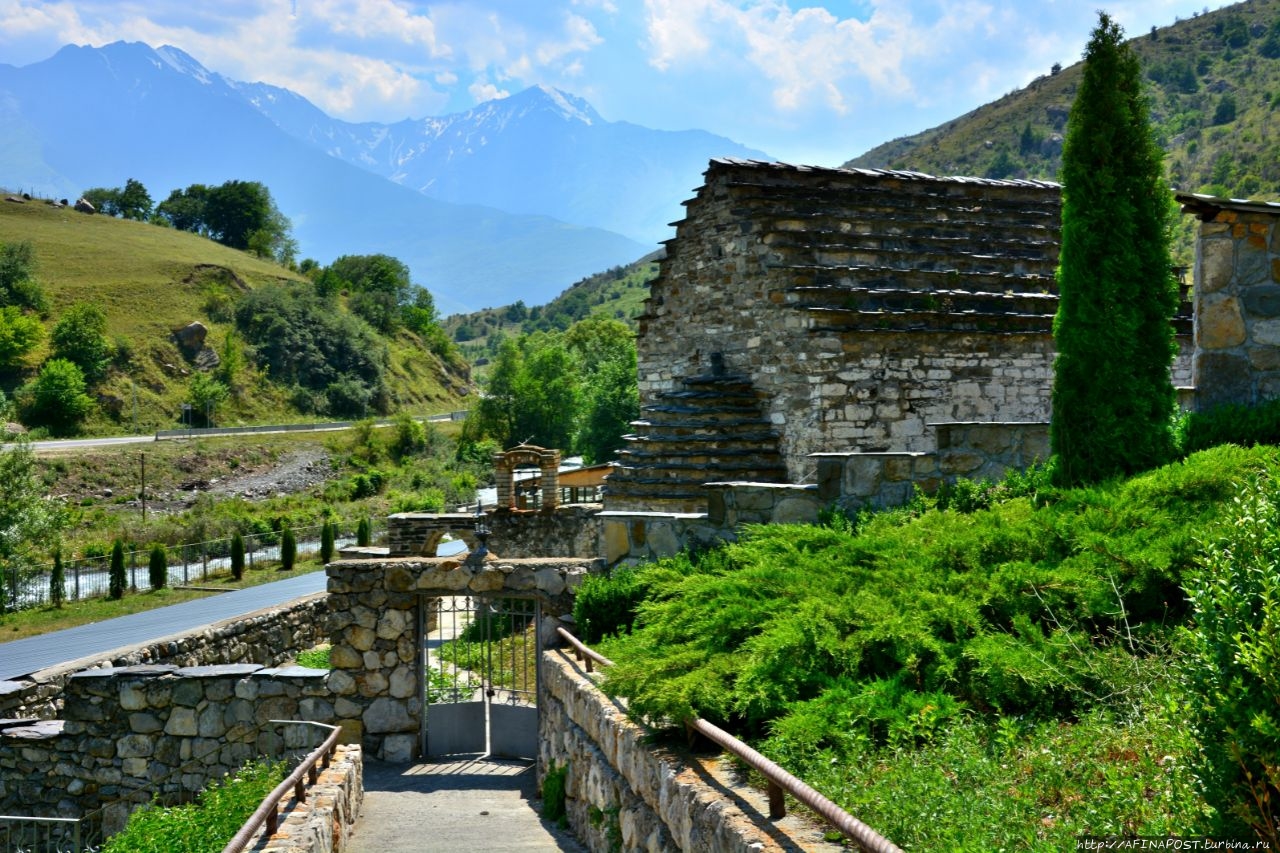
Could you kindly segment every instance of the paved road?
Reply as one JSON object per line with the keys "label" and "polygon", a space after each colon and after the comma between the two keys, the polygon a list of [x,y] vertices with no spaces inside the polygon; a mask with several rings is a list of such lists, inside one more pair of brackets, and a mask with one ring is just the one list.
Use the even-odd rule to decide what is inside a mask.
{"label": "paved road", "polygon": [[582,853],[586,850],[572,836],[539,817],[534,769],[529,763],[493,758],[475,759],[413,765],[393,765],[370,760],[364,761],[364,807],[347,851],[351,853],[412,853],[429,850],[433,853],[501,853],[505,851],[556,851]]}
{"label": "paved road", "polygon": [[287,602],[326,589],[326,575],[322,570],[275,582],[226,593],[30,638],[0,643],[0,680],[12,680],[62,663],[105,654],[115,649],[191,630],[226,619]]}

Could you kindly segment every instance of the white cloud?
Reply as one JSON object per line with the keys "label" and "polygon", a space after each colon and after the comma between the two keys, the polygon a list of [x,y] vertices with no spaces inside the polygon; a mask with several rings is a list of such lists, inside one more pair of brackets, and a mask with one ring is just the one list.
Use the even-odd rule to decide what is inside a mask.
{"label": "white cloud", "polygon": [[509,97],[510,92],[500,88],[488,81],[477,80],[468,87],[468,91],[477,103]]}

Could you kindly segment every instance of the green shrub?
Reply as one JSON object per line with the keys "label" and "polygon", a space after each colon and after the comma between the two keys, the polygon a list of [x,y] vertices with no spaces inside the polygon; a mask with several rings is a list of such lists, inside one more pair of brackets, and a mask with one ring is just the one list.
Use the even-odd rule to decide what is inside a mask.
{"label": "green shrub", "polygon": [[63,605],[65,594],[65,570],[63,565],[61,547],[54,549],[53,558],[53,563],[50,575],[50,603],[55,607],[60,609]]}
{"label": "green shrub", "polygon": [[295,534],[290,526],[285,525],[281,531],[280,553],[281,571],[292,571],[295,567],[297,548]]}
{"label": "green shrub", "polygon": [[202,792],[197,803],[163,808],[158,803],[134,812],[123,830],[110,838],[103,849],[103,853],[217,853],[222,850],[262,801],[286,776],[285,764],[280,763],[250,763],[231,776],[212,784]]}
{"label": "green shrub", "polygon": [[331,667],[330,654],[330,646],[326,645],[322,645],[311,649],[300,652],[297,656],[297,664],[304,667],[320,669],[328,669]]}
{"label": "green shrub", "polygon": [[335,552],[335,525],[332,520],[326,519],[322,525],[321,532],[320,555],[321,562],[325,564],[332,562]]}
{"label": "green shrub", "polygon": [[148,569],[148,576],[150,587],[154,590],[163,588],[167,585],[168,567],[167,550],[163,544],[155,544],[150,551]]}
{"label": "green shrub", "polygon": [[640,581],[639,572],[633,568],[615,568],[609,575],[590,575],[584,580],[575,597],[573,612],[575,623],[580,639],[587,644],[597,643],[606,636],[612,636],[629,631],[634,623],[637,609],[648,588]]}
{"label": "green shrub", "polygon": [[367,518],[361,518],[357,525],[356,538],[358,547],[366,547],[370,546],[371,536],[370,524]]}
{"label": "green shrub", "polygon": [[1243,488],[1225,530],[1205,548],[1203,571],[1188,586],[1196,623],[1190,633],[1193,653],[1186,677],[1203,754],[1196,769],[1210,804],[1217,809],[1222,824],[1215,831],[1228,835],[1246,825],[1273,849],[1280,849],[1280,495],[1274,482],[1260,481]]}
{"label": "green shrub", "polygon": [[1188,413],[1178,421],[1176,435],[1181,451],[1186,454],[1228,443],[1249,447],[1261,444],[1280,444],[1280,398],[1252,406],[1233,404],[1221,405],[1205,411]]}
{"label": "green shrub", "polygon": [[243,578],[245,567],[245,548],[243,538],[238,530],[232,534],[230,549],[230,563],[232,576],[234,580],[238,581]]}
{"label": "green shrub", "polygon": [[116,539],[113,544],[110,557],[109,578],[109,599],[118,600],[123,597],[127,582],[125,564],[124,545],[121,539]]}
{"label": "green shrub", "polygon": [[543,807],[542,812],[543,817],[564,826],[567,820],[566,802],[567,798],[567,777],[569,769],[569,764],[559,765],[553,760],[550,764],[542,786]]}
{"label": "green shrub", "polygon": [[71,434],[78,430],[82,421],[93,408],[94,402],[85,391],[87,387],[84,374],[78,366],[69,360],[56,358],[48,361],[43,365],[38,375],[21,389],[18,396],[24,423],[48,427],[51,433],[57,435]]}

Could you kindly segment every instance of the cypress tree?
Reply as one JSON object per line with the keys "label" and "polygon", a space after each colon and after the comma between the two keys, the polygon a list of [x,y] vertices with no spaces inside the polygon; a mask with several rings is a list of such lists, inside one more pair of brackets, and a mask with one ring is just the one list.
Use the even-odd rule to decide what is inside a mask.
{"label": "cypress tree", "polygon": [[1177,290],[1170,263],[1168,228],[1172,198],[1162,176],[1162,153],[1151,135],[1138,58],[1123,40],[1123,30],[1102,12],[1085,52],[1084,72],[1069,119],[1063,154],[1062,244],[1058,274],[1061,301],[1053,324],[1056,350],[1051,439],[1057,480],[1064,484],[1088,483],[1144,470],[1169,460],[1173,450],[1171,419],[1177,402],[1169,371],[1176,350],[1172,318],[1177,306]]}
{"label": "cypress tree", "polygon": [[160,544],[154,544],[149,555],[148,576],[150,586],[154,591],[163,588],[167,585],[168,564],[166,547]]}
{"label": "cypress tree", "polygon": [[125,563],[124,546],[123,541],[117,538],[113,544],[110,558],[109,579],[109,599],[118,600],[123,597],[127,582]]}
{"label": "cypress tree", "polygon": [[280,547],[281,559],[281,571],[291,571],[294,567],[296,559],[296,541],[295,536],[290,526],[286,525],[281,532],[281,543]]}
{"label": "cypress tree", "polygon": [[232,537],[230,559],[232,576],[234,580],[238,581],[242,579],[245,567],[245,549],[242,536],[239,531],[235,531]]}
{"label": "cypress tree", "polygon": [[335,536],[334,521],[327,519],[322,523],[321,535],[320,552],[321,562],[327,564],[332,561],[335,551]]}
{"label": "cypress tree", "polygon": [[60,548],[55,548],[53,555],[53,563],[50,578],[50,601],[53,606],[60,609],[63,605],[65,594],[65,572]]}
{"label": "cypress tree", "polygon": [[358,547],[366,547],[370,545],[371,535],[370,525],[367,518],[361,518],[357,526],[356,538]]}

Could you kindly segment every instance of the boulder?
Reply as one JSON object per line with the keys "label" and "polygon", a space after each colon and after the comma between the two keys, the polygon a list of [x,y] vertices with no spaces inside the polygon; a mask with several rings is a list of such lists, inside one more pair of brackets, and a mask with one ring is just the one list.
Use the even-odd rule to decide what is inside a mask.
{"label": "boulder", "polygon": [[82,197],[75,202],[74,209],[80,212],[88,214],[96,214],[96,209],[89,201]]}

